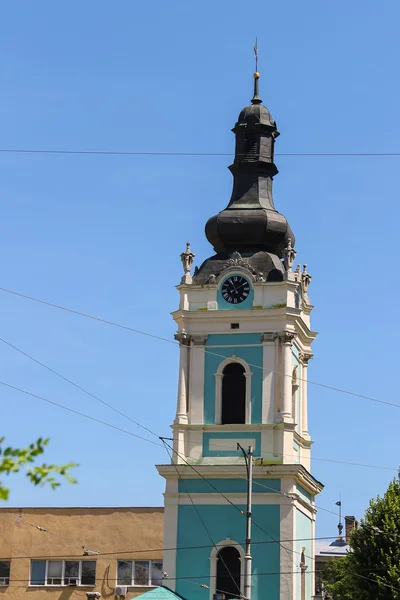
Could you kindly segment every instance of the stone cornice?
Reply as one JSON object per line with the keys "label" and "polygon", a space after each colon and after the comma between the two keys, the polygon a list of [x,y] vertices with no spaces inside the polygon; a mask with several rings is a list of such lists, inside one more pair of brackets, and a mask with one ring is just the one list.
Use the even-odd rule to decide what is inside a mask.
{"label": "stone cornice", "polygon": [[[235,476],[241,478],[246,473],[245,464],[236,465],[234,464],[228,466],[215,464],[211,465],[201,465],[197,464],[193,465],[196,469],[197,473],[188,465],[177,464],[175,465],[169,464],[167,465],[157,465],[156,467],[160,475],[167,479],[175,479],[182,477],[189,479],[197,479],[201,477],[212,479],[231,479]],[[269,464],[263,467],[256,465],[253,470],[253,477],[259,479],[271,479],[292,477],[309,492],[314,495],[320,493],[324,486],[310,474],[304,466],[297,464]]]}

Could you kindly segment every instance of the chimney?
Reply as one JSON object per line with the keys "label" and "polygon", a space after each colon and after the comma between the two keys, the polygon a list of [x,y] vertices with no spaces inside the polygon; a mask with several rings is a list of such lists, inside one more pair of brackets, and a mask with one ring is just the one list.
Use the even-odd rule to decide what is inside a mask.
{"label": "chimney", "polygon": [[346,543],[349,544],[350,538],[352,531],[358,527],[358,523],[355,518],[354,516],[345,516],[345,535]]}

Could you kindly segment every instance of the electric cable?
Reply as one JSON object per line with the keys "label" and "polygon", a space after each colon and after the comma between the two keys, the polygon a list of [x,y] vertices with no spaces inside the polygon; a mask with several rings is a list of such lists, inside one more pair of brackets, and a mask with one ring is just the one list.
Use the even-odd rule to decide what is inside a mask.
{"label": "electric cable", "polygon": [[0,337],[0,341],[7,345],[26,357],[33,361],[65,381],[76,388],[88,395],[92,398],[124,417],[135,424],[139,427],[145,430],[154,436],[158,439],[159,437],[158,435],[147,427],[141,424],[137,421],[133,419],[128,415],[124,413],[112,405],[104,401],[100,398],[74,382],[45,364],[26,352],[4,339]]}
{"label": "electric cable", "polygon": [[[144,553],[173,551],[207,549],[215,547],[211,544],[200,544],[202,545],[188,546],[180,546],[169,548],[154,548],[136,549],[108,552],[98,552],[101,557],[111,556],[119,557],[117,556],[129,554],[134,555]],[[51,560],[56,559],[83,558],[83,554],[82,553],[55,555],[46,554],[28,555],[19,555],[10,557],[14,560],[31,559],[42,559]],[[286,539],[280,541],[283,543],[294,542],[336,540],[338,536],[328,536],[324,537],[300,538]],[[257,545],[274,544],[275,540],[262,540],[258,541],[252,541],[252,546]],[[232,546],[245,546],[245,539],[243,542],[233,543],[229,544]],[[80,544],[72,542],[58,536],[59,537],[68,543],[72,543],[73,545],[80,546]],[[50,531],[46,530],[49,533],[53,535],[57,535]],[[134,558],[127,559],[125,560],[138,560]],[[158,560],[153,558],[144,560]],[[0,521],[2,516],[0,511]]]}
{"label": "electric cable", "polygon": [[[158,439],[160,437],[155,432],[140,423],[110,404],[76,383],[62,374],[26,352],[5,339],[0,337],[0,341],[7,345],[31,360],[70,384],[91,397],[132,422],[141,428],[149,432]],[[394,468],[376,465],[372,465],[368,464],[322,458],[312,456],[311,460],[321,461],[360,467],[380,469],[394,471],[398,472],[398,468]],[[279,457],[290,456],[292,455],[279,454]],[[192,445],[197,443],[188,441],[187,443]],[[144,332],[140,331],[141,334],[148,335]],[[218,446],[223,450],[225,446]],[[177,342],[171,342],[177,345]],[[135,332],[139,332],[138,330],[134,330]],[[166,340],[166,338],[161,339]]]}
{"label": "electric cable", "polygon": [[63,409],[67,411],[78,415],[108,427],[127,434],[134,437],[152,444],[159,447],[162,447],[162,445],[154,441],[148,439],[144,437],[138,435],[130,431],[116,426],[81,412],[38,395],[8,383],[0,381],[0,385],[4,386],[22,393]]}
{"label": "electric cable", "polygon": [[[175,466],[178,478],[181,482],[196,512],[198,517],[209,537],[209,538],[218,554],[218,548],[213,539],[202,517],[201,516],[197,506],[194,502],[189,492],[183,479],[182,479],[178,469],[175,463],[172,459],[172,456],[169,451],[166,442],[162,439],[165,449],[170,458],[171,464]],[[241,595],[241,590],[231,572],[228,568],[222,556],[220,556],[221,563],[224,565],[226,571],[229,575],[232,581]]]}
{"label": "electric cable", "polygon": [[[168,446],[180,459],[184,461],[186,465],[192,469],[195,473],[208,483],[208,484],[243,516],[245,516],[245,512],[239,507],[227,498],[225,494],[220,491],[211,483],[210,479],[206,478],[190,463],[179,453],[170,446],[166,442],[164,438],[160,438],[166,446]],[[301,555],[301,552],[294,550],[283,545],[280,541],[276,539],[269,533],[263,528],[252,518],[251,520],[254,525],[281,547],[281,548],[290,553],[296,553]],[[187,493],[187,489],[183,479],[182,479],[176,464],[172,459],[170,455],[172,465],[173,463],[181,481],[185,488]],[[311,560],[313,560],[311,556],[305,555]],[[247,481],[247,477],[243,479]],[[289,498],[292,500],[294,498]]]}
{"label": "electric cable", "polygon": [[[72,309],[8,289],[0,286],[0,291],[39,303],[90,319],[146,336],[155,339],[180,346],[179,342],[140,330],[109,320]],[[305,381],[309,384],[340,393],[386,405],[400,409],[400,404],[394,403],[344,389],[326,384],[298,377],[298,381]],[[280,374],[282,376],[292,378],[292,375],[280,372],[270,368],[266,369],[259,365],[248,363],[249,366],[262,370],[263,372]],[[207,354],[223,358],[230,358],[225,355],[213,352],[205,348],[202,350]]]}
{"label": "electric cable", "polygon": [[[178,151],[174,152],[160,151],[123,151],[101,150],[74,150],[52,149],[4,148],[0,148],[0,153],[7,154],[33,154],[66,155],[87,155],[110,156],[149,156],[194,157],[223,157],[246,156],[248,155],[232,152],[198,152]],[[400,152],[280,152],[274,152],[274,156],[287,157],[400,157]]]}

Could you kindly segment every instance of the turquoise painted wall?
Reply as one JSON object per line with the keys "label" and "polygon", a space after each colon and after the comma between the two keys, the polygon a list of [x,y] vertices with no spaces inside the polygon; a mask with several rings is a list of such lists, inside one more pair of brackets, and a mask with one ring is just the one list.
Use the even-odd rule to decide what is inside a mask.
{"label": "turquoise painted wall", "polygon": [[311,502],[312,498],[312,495],[299,484],[296,484],[296,488],[297,492],[302,499],[307,502]]}
{"label": "turquoise painted wall", "polygon": [[[247,480],[243,479],[208,479],[212,483],[212,487],[205,479],[180,479],[178,482],[178,493],[211,493],[217,491],[223,493],[247,493]],[[279,479],[253,479],[253,493],[269,493],[280,492],[281,488],[281,483]],[[264,485],[268,487],[260,487]]]}
{"label": "turquoise painted wall", "polygon": [[[238,273],[232,272],[227,275],[220,283],[219,288],[217,292],[217,301],[219,310],[235,310],[250,309],[253,307],[254,299],[254,290],[249,278],[245,277],[243,273],[237,272]],[[224,282],[227,278],[233,277],[236,275],[243,277],[249,282],[250,290],[249,296],[242,303],[233,305],[230,303],[224,300],[221,291],[222,286]]]}
{"label": "turquoise painted wall", "polygon": [[[299,565],[301,556],[300,554],[303,546],[305,549],[305,558],[307,566],[307,569],[305,577],[306,581],[306,592],[305,596],[306,600],[311,600],[311,578],[314,577],[314,570],[312,562],[310,558],[312,555],[312,542],[310,538],[312,537],[312,521],[304,513],[297,509],[296,510],[296,550],[299,554],[296,554],[296,570],[300,571]],[[301,575],[297,573],[296,578],[297,598],[301,598],[300,592],[301,590]]]}
{"label": "turquoise painted wall", "polygon": [[[234,506],[227,505],[200,505],[195,506],[179,506],[178,513],[178,528],[177,547],[198,546],[192,549],[177,550],[176,575],[177,579],[176,588],[177,593],[190,600],[209,600],[210,591],[194,584],[203,584],[210,585],[210,556],[213,546],[209,536],[197,513],[196,508],[216,544],[228,538],[244,544],[245,536],[245,519]],[[253,526],[252,537],[253,575],[252,600],[279,600],[280,592],[280,546],[272,541],[271,537]],[[276,539],[279,539],[280,517],[280,508],[277,504],[268,506],[254,505],[253,510],[253,519]],[[237,505],[240,509],[245,511],[245,506]],[[264,575],[273,572],[277,574]],[[203,549],[199,546],[208,546]],[[185,576],[189,581],[184,581]]]}
{"label": "turquoise painted wall", "polygon": [[[206,348],[211,351],[205,353],[204,413],[204,420],[205,424],[215,424],[215,387],[216,383],[214,374],[217,372],[219,364],[226,358],[235,355],[244,360],[249,364],[256,365],[259,367],[250,367],[252,374],[251,388],[252,416],[252,423],[261,423],[262,407],[262,378],[263,374],[262,369],[263,363],[262,348],[260,334],[213,334],[209,335],[206,344]],[[257,344],[257,346],[247,346],[252,344]],[[213,352],[220,356],[214,356]],[[229,344],[230,348],[226,348]]]}

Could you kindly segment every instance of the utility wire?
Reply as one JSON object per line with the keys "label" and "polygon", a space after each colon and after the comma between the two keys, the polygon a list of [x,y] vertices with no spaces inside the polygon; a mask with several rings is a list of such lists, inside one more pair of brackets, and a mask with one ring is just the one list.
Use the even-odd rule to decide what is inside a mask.
{"label": "utility wire", "polygon": [[[199,519],[208,535],[208,536],[214,547],[218,554],[218,548],[213,539],[210,532],[201,516],[199,511],[190,494],[184,481],[181,477],[179,470],[173,460],[168,448],[169,447],[164,440],[161,438],[164,445],[166,451],[169,456],[171,463],[175,468],[177,473],[178,478],[181,482],[196,512]],[[225,562],[222,556],[220,556],[221,563],[224,565],[226,571],[229,575],[232,581],[241,595],[241,590],[231,572]]]}
{"label": "utility wire", "polygon": [[138,435],[128,430],[123,429],[86,414],[53,401],[13,385],[2,381],[0,381],[0,385],[2,385],[11,389],[18,391],[27,395],[43,401],[47,403],[58,407],[69,412],[73,413],[106,426],[134,437],[155,445],[159,447],[163,447],[161,444]]}
{"label": "utility wire", "polygon": [[[175,450],[168,444],[166,442],[164,438],[161,438],[166,447],[168,446],[180,459],[184,461],[187,466],[191,468],[194,472],[210,485],[213,489],[231,505],[244,517],[246,513],[235,504],[224,494],[213,485],[209,479],[204,477],[200,472],[179,453]],[[269,533],[263,528],[252,518],[252,523],[266,535],[274,542],[278,544],[281,548],[290,553],[294,553],[301,554],[301,552],[294,550],[283,545],[280,541],[276,539]],[[183,479],[182,479],[177,466],[170,454],[171,462],[174,465],[180,480],[184,486],[187,494],[189,495],[188,491]],[[293,498],[286,494],[282,494],[285,496],[288,496],[292,502]],[[311,556],[306,556],[311,560],[313,560]],[[240,478],[246,480],[247,482],[247,478]],[[193,502],[190,496],[189,496],[192,502]]]}
{"label": "utility wire", "polygon": [[[72,309],[24,294],[10,290],[6,288],[0,287],[1,291],[61,310],[100,322],[107,324],[155,339],[179,346],[179,342],[127,326],[122,324],[98,317]],[[394,403],[354,392],[326,384],[307,379],[308,384],[313,385],[348,395],[355,397],[390,406],[400,409],[400,404]],[[249,366],[259,369],[268,373],[276,373],[291,378],[292,374],[287,374],[271,369],[265,369],[259,365],[248,363]],[[226,359],[226,355],[220,354],[204,348],[204,352],[211,355]],[[299,377],[297,381],[303,381],[304,379]]]}
{"label": "utility wire", "polygon": [[88,395],[94,399],[127,419],[135,424],[139,427],[145,430],[154,436],[158,439],[159,437],[158,435],[147,427],[141,424],[129,416],[110,404],[104,401],[97,396],[87,390],[66,377],[24,351],[6,340],[0,337],[0,341],[7,345],[26,357],[33,361],[65,381],[76,388]]}
{"label": "utility wire", "polygon": [[[81,155],[126,156],[160,156],[183,157],[205,157],[248,156],[245,154],[236,154],[233,152],[188,152],[180,151],[174,152],[152,151],[147,152],[139,151],[119,151],[97,150],[73,150],[51,149],[35,149],[13,148],[1,148],[0,153],[7,154],[38,154],[61,155]],[[400,152],[290,152],[288,153],[274,153],[275,156],[290,157],[386,157],[400,157]]]}
{"label": "utility wire", "polygon": [[[91,416],[80,412],[39,395],[28,391],[8,383],[0,381],[0,385],[1,385],[22,393],[63,409],[101,424],[152,444],[156,446],[165,448],[164,443],[163,445],[138,435],[130,431],[113,425]],[[256,481],[254,481],[254,484],[272,491],[281,495],[283,495],[293,500],[291,496]],[[337,513],[321,507],[314,505],[317,508],[323,511],[333,514],[337,517]],[[199,475],[209,483],[209,481],[205,478],[189,463],[187,463],[188,466],[196,471]],[[230,504],[231,502],[224,494],[215,488]],[[237,477],[237,475],[222,468],[221,470]]]}
{"label": "utility wire", "polygon": [[[70,384],[81,391],[85,393],[97,401],[106,406],[115,412],[126,418],[141,428],[147,431],[158,439],[159,438],[158,434],[140,423],[110,404],[106,402],[97,396],[60,373],[26,352],[5,339],[0,337],[0,341],[12,348],[18,352]],[[342,461],[330,459],[320,458],[312,456],[312,460],[363,467],[380,469],[394,471],[398,472],[398,468],[394,468],[346,461]],[[168,341],[167,338],[160,338],[164,341]],[[140,334],[147,335],[146,333],[140,331]],[[196,444],[196,442],[187,442],[190,444]],[[223,450],[225,446],[218,446]],[[279,454],[283,457],[287,455]],[[177,345],[177,342],[171,342]],[[134,330],[135,332],[139,332],[138,330]],[[78,313],[82,315],[84,313]],[[107,323],[111,323],[108,320]]]}
{"label": "utility wire", "polygon": [[[192,550],[214,548],[213,544],[202,544],[204,545],[188,546],[179,546],[171,548],[159,548],[133,549],[115,552],[98,552],[102,557],[107,556],[118,556],[127,554],[134,555],[143,553],[188,550]],[[27,559],[45,559],[49,560],[56,559],[83,558],[82,552],[79,554],[73,554],[51,555],[45,554],[33,555],[26,555],[12,556],[12,560]],[[281,540],[283,543],[308,541],[331,540],[337,539],[337,536],[329,536],[325,537],[299,538]],[[252,541],[252,545],[271,544],[276,542],[273,540],[264,540],[260,541]],[[244,546],[245,540],[241,543],[230,543],[231,546]],[[57,535],[46,529],[46,532],[52,535]],[[127,559],[125,560],[137,560],[133,558]],[[153,558],[154,559],[142,559],[145,560],[158,560]],[[79,543],[73,545],[82,546]],[[60,538],[65,541],[65,538]]]}

